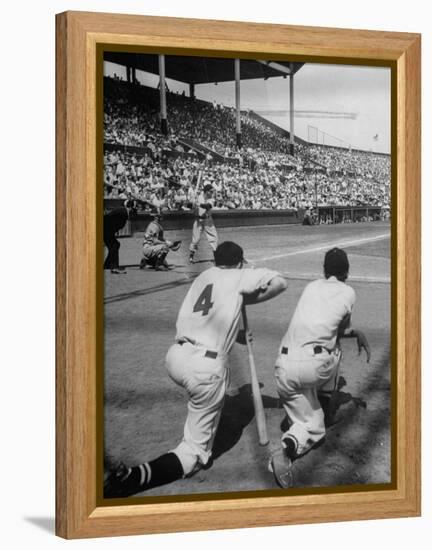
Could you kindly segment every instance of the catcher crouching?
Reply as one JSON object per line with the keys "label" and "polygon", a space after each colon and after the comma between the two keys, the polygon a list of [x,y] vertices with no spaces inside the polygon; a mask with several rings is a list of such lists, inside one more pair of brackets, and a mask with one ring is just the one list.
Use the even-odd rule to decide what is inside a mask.
{"label": "catcher crouching", "polygon": [[162,213],[159,209],[153,212],[153,219],[146,228],[143,245],[142,253],[142,257],[140,265],[140,269],[143,269],[148,266],[160,271],[161,270],[168,270],[170,267],[166,259],[170,250],[177,251],[181,245],[181,241],[169,241],[164,238],[163,228],[160,222],[163,218]]}

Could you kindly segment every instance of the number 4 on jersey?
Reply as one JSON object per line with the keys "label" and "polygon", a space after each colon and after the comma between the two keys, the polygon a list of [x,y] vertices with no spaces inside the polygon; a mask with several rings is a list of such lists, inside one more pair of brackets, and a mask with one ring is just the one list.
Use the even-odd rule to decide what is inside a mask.
{"label": "number 4 on jersey", "polygon": [[193,308],[193,312],[202,312],[202,316],[206,316],[211,308],[212,308],[214,304],[211,300],[211,297],[213,288],[213,284],[208,284],[204,289],[198,298]]}

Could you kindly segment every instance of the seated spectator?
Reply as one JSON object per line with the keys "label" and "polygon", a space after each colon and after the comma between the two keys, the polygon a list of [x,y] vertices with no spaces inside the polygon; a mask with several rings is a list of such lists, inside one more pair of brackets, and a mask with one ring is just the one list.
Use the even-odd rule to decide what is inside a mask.
{"label": "seated spectator", "polygon": [[[233,108],[197,100],[192,102],[182,94],[167,94],[169,136],[161,135],[158,114],[159,95],[155,89],[106,78],[104,100],[104,141],[111,148],[104,154],[104,182],[105,196],[111,198],[127,198],[128,192],[159,207],[163,206],[173,210],[185,210],[194,200],[198,173],[203,172],[202,183],[209,180],[217,195],[217,203],[220,208],[285,209],[311,208],[317,203],[322,208],[333,206],[375,206],[382,209],[381,217],[389,218],[390,190],[390,157],[363,151],[316,145],[296,144],[296,156],[289,155],[289,143],[283,130],[278,131],[250,111],[241,114],[243,148],[237,148],[235,137],[235,112]],[[191,146],[187,153],[180,139],[185,139]],[[318,222],[334,223],[328,216]],[[199,146],[207,147],[206,152],[200,153]]]}

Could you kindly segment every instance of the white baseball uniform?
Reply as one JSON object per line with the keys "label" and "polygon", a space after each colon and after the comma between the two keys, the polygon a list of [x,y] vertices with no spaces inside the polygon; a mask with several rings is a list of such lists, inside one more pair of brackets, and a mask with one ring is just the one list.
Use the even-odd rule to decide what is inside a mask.
{"label": "white baseball uniform", "polygon": [[196,212],[196,218],[193,225],[192,234],[192,240],[189,248],[191,253],[195,253],[197,249],[203,231],[205,232],[208,242],[214,252],[216,250],[218,243],[218,237],[215,225],[213,220],[211,211],[201,207],[202,204],[209,204],[214,205],[214,200],[211,198],[206,198],[202,192],[197,199]]}
{"label": "white baseball uniform", "polygon": [[220,416],[229,379],[227,356],[237,337],[244,295],[253,294],[256,290],[267,288],[268,284],[279,273],[264,268],[256,269],[243,269],[212,267],[199,275],[192,285],[184,300],[179,313],[176,326],[176,342],[169,350],[166,357],[166,366],[171,377],[176,383],[185,388],[188,395],[188,412],[182,441],[173,451],[178,457],[182,465],[185,477],[210,460],[213,442]]}
{"label": "white baseball uniform", "polygon": [[346,329],[350,327],[351,314],[355,300],[355,292],[351,287],[332,276],[327,279],[319,279],[308,284],[302,293],[287,331],[282,340],[275,368],[276,386],[290,424],[288,431],[283,434],[282,439],[289,435],[296,444],[297,455],[302,455],[325,436],[324,414],[318,398],[319,392],[328,393],[335,389],[341,356],[341,352],[338,342],[338,333],[341,323]]}

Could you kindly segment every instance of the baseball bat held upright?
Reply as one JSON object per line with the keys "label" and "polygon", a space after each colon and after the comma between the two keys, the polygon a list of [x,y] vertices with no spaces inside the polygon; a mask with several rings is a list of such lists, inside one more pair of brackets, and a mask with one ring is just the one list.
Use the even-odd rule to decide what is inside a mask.
{"label": "baseball bat held upright", "polygon": [[252,392],[254,408],[256,418],[258,435],[260,445],[264,446],[268,444],[269,442],[263,403],[258,381],[252,347],[251,343],[248,338],[249,329],[245,305],[242,308],[242,315],[245,335],[251,378]]}

